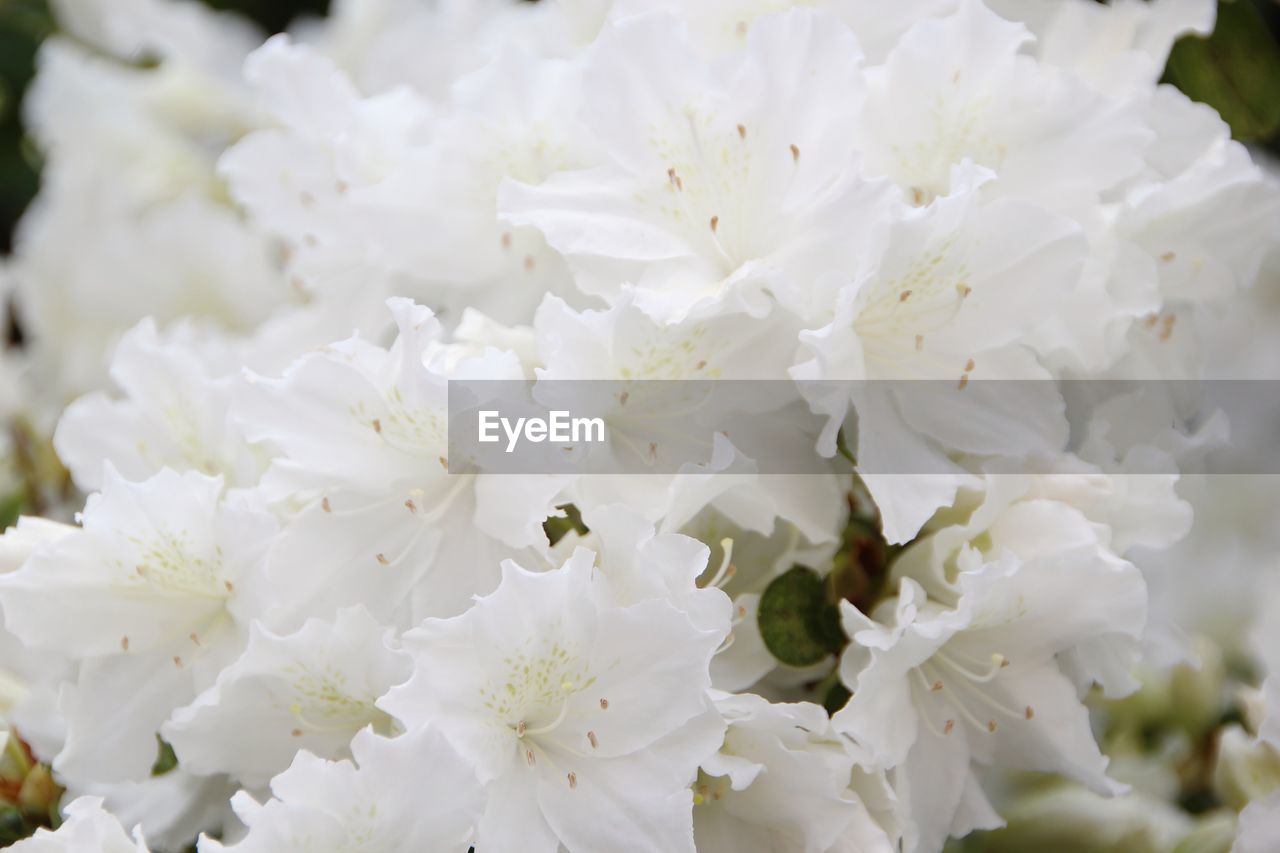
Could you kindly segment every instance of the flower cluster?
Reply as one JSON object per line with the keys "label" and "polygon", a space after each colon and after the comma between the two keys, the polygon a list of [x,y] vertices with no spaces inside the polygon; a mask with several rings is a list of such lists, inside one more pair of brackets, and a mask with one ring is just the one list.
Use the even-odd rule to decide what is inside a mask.
{"label": "flower cluster", "polygon": [[[339,0],[330,15],[264,41],[238,20],[179,0],[65,0],[27,109],[48,171],[4,273],[26,344],[3,364],[31,436],[47,433],[71,480],[0,539],[4,718],[67,791],[64,823],[16,846],[22,851],[155,850],[300,851],[938,853],[951,837],[1084,809],[1139,785],[1091,725],[1090,707],[1122,711],[1197,654],[1208,605],[1188,616],[1186,565],[1213,545],[1195,517],[1225,494],[1179,478],[1221,433],[1213,420],[1187,434],[1121,395],[1094,409],[1083,442],[1063,450],[1064,421],[1033,422],[983,380],[1199,378],[1223,345],[1204,318],[1247,301],[1280,228],[1280,193],[1215,114],[1157,81],[1174,38],[1213,29],[1209,0],[1097,3],[1087,0],[439,0]],[[826,424],[811,454],[858,459],[865,474],[765,474],[723,434],[705,461],[670,474],[520,474],[449,463],[450,380],[794,380]],[[1235,761],[1274,773],[1238,797],[1241,852],[1276,850],[1280,819],[1280,669],[1253,725],[1234,730]],[[953,392],[923,405],[880,380],[943,380]],[[1072,780],[1038,799],[1009,798],[1027,770]],[[937,465],[929,475],[885,474],[903,453]],[[1277,644],[1239,644],[1264,676]],[[655,414],[622,398],[612,428]],[[1194,832],[1182,814],[1162,825],[1171,844]]]}

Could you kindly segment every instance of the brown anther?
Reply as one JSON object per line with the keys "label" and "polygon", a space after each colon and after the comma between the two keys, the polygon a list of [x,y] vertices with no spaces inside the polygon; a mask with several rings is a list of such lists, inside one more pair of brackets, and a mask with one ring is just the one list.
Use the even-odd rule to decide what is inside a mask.
{"label": "brown anther", "polygon": [[1172,333],[1177,319],[1176,315],[1171,314],[1164,316],[1161,329],[1158,334],[1159,340],[1164,341],[1168,340]]}
{"label": "brown anther", "polygon": [[448,470],[448,458],[443,456],[438,457],[438,461],[442,468]]}
{"label": "brown anther", "polygon": [[997,727],[995,720],[989,720],[987,724],[987,729],[989,733],[993,733],[996,731]]}
{"label": "brown anther", "polygon": [[912,188],[911,193],[912,201],[915,206],[920,206],[924,204],[925,198],[923,191],[919,188]]}
{"label": "brown anther", "polygon": [[975,362],[973,358],[967,360],[965,368],[965,372],[972,372],[975,367]]}
{"label": "brown anther", "polygon": [[963,390],[967,386],[969,379],[968,375],[964,373],[961,377],[958,383],[958,389]]}
{"label": "brown anther", "polygon": [[567,772],[567,778],[570,789],[576,789],[577,783],[577,779],[576,774],[572,771]]}
{"label": "brown anther", "polygon": [[201,646],[198,635],[194,632],[189,634],[189,638],[195,646]]}
{"label": "brown anther", "polygon": [[955,84],[959,82],[961,75],[961,70],[956,70],[952,76],[952,83]]}
{"label": "brown anther", "polygon": [[745,140],[747,131],[745,126],[742,124],[737,124],[737,131],[740,138],[741,139]]}
{"label": "brown anther", "polygon": [[713,215],[710,219],[710,227],[713,233],[717,231],[718,224],[719,220],[718,216]]}
{"label": "brown anther", "polygon": [[598,748],[598,740],[597,736],[594,731],[587,731],[587,738],[592,748]]}
{"label": "brown anther", "polygon": [[335,189],[339,195],[345,195],[349,189],[349,184],[342,180],[338,180],[335,185]]}
{"label": "brown anther", "polygon": [[382,426],[380,420],[376,418],[372,420],[371,424],[375,432],[380,434],[382,431]]}
{"label": "brown anther", "polygon": [[181,656],[173,656],[172,660],[174,664],[177,668],[183,668],[183,663]]}
{"label": "brown anther", "polygon": [[1002,656],[1001,655],[1000,664],[1000,668],[1004,668],[1009,667],[1010,663],[1008,659]]}
{"label": "brown anther", "polygon": [[527,762],[530,767],[535,766],[536,762],[534,752],[530,749],[526,749],[526,758]]}
{"label": "brown anther", "polygon": [[649,442],[649,457],[655,460],[657,456],[658,446],[656,442]]}
{"label": "brown anther", "polygon": [[899,296],[899,302],[905,302],[909,299],[912,294],[912,291],[908,289],[901,292]]}
{"label": "brown anther", "polygon": [[945,723],[943,731],[944,735],[950,734],[953,730],[956,722],[952,719],[947,719]]}
{"label": "brown anther", "polygon": [[512,244],[512,235],[508,232],[504,232],[501,236],[501,247],[504,249],[510,249]]}
{"label": "brown anther", "polygon": [[404,502],[404,506],[411,512],[416,512],[416,505],[412,499],[408,499]]}
{"label": "brown anther", "polygon": [[1025,709],[1024,714],[1025,719],[1029,720],[1033,719],[1034,715],[1034,711],[1033,707],[1028,705]]}
{"label": "brown anther", "polygon": [[234,584],[229,580],[224,580],[224,586],[227,592],[234,592]]}
{"label": "brown anther", "polygon": [[389,562],[385,555],[382,553],[376,553],[376,559],[379,563],[386,566]]}
{"label": "brown anther", "polygon": [[707,363],[706,360],[700,360],[695,366],[695,370],[701,370],[706,367]]}
{"label": "brown anther", "polygon": [[609,701],[605,698],[600,698],[599,703],[601,710],[607,710],[609,706]]}
{"label": "brown anther", "polygon": [[526,255],[523,261],[523,267],[526,272],[532,272],[535,267],[535,258],[531,255]]}
{"label": "brown anther", "polygon": [[325,497],[323,497],[321,502],[322,510],[327,513],[333,512],[331,506],[329,499],[326,495]]}
{"label": "brown anther", "polygon": [[961,298],[967,298],[972,292],[972,288],[965,284],[961,283],[957,285],[957,290]]}
{"label": "brown anther", "polygon": [[291,731],[291,737],[301,737],[303,734],[302,730],[296,728]]}
{"label": "brown anther", "polygon": [[941,681],[934,681],[930,688],[933,692],[937,692],[942,690],[944,686]]}
{"label": "brown anther", "polygon": [[126,635],[122,636],[120,644],[122,651],[128,652],[129,648],[129,637]]}
{"label": "brown anther", "polygon": [[1167,251],[1160,256],[1160,260],[1166,263],[1170,263],[1176,259],[1176,253],[1172,251]]}
{"label": "brown anther", "polygon": [[683,187],[683,183],[681,178],[676,172],[675,168],[673,167],[668,169],[667,175],[670,182],[678,191],[682,191]]}
{"label": "brown anther", "polygon": [[915,337],[915,349],[917,352],[922,351],[924,342],[924,336],[918,333]]}
{"label": "brown anther", "polygon": [[623,391],[619,396],[619,405],[624,406],[629,398],[629,392]]}
{"label": "brown anther", "polygon": [[523,737],[527,729],[527,722],[522,720],[517,723],[516,729],[516,733],[518,737]]}
{"label": "brown anther", "polygon": [[800,150],[797,145],[791,143],[790,149],[793,159],[793,161],[798,162],[800,155]]}

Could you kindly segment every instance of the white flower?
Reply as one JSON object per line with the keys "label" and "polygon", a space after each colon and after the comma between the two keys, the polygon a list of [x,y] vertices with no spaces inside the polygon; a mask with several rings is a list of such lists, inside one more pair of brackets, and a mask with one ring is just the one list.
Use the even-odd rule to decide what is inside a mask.
{"label": "white flower", "polygon": [[72,780],[115,781],[147,778],[156,757],[156,732],[173,709],[189,702],[243,646],[243,626],[270,601],[261,574],[265,546],[277,529],[271,518],[247,507],[220,500],[223,481],[192,472],[180,475],[166,469],[143,483],[130,483],[108,469],[103,493],[90,498],[83,514],[83,529],[39,546],[18,571],[0,577],[0,599],[8,629],[34,648],[54,650],[82,660],[77,679],[63,691],[60,707],[67,720],[67,739],[54,767]]}
{"label": "white flower", "polygon": [[1080,83],[1074,76],[1019,53],[1030,35],[1023,25],[1003,20],[978,0],[963,0],[953,16],[918,22],[896,45],[884,65],[867,70],[867,105],[854,133],[858,148],[866,154],[868,170],[889,176],[919,203],[953,191],[953,167],[967,160],[992,170],[998,176],[983,192],[1034,200],[1058,210],[1089,201],[1142,168],[1142,152],[1153,136],[1135,112]]}
{"label": "white flower", "polygon": [[148,853],[148,849],[139,832],[130,837],[115,817],[102,809],[102,799],[94,797],[80,797],[65,807],[63,822],[56,831],[41,828],[31,837],[17,842],[7,848],[16,853],[123,853]]}
{"label": "white flower", "polygon": [[1076,684],[1097,680],[1120,688],[1139,652],[1138,641],[1145,617],[1145,591],[1140,572],[1104,549],[1089,521],[1068,506],[1035,499],[1013,505],[987,524],[972,542],[959,543],[944,562],[930,561],[902,579],[897,597],[880,603],[871,619],[846,603],[842,607],[845,631],[853,640],[841,660],[841,678],[854,695],[833,720],[837,729],[851,734],[893,770],[893,780],[911,819],[908,850],[939,850],[947,835],[1000,824],[973,774],[972,765],[990,765],[1065,773],[1106,794],[1122,790],[1104,776],[1107,762],[1094,742]]}
{"label": "white flower", "polygon": [[1280,836],[1280,790],[1266,798],[1250,803],[1240,813],[1237,834],[1230,853],[1267,853],[1274,849],[1276,841]]}
{"label": "white flower", "polygon": [[330,762],[301,751],[288,769],[271,781],[272,799],[261,805],[243,791],[232,799],[234,808],[249,830],[243,840],[226,846],[209,838],[200,839],[200,853],[225,850],[241,853],[309,853],[322,850],[359,850],[368,853],[395,853],[399,851],[429,851],[443,853],[465,853],[470,848],[474,824],[480,809],[480,787],[467,764],[447,744],[437,731],[425,730],[388,739],[364,729],[350,744],[354,760]]}
{"label": "white flower", "polygon": [[281,637],[256,624],[251,627],[248,645],[241,657],[219,674],[216,684],[198,697],[192,704],[177,710],[161,730],[185,770],[199,774],[227,773],[251,788],[263,785],[274,775],[284,770],[299,750],[305,749],[322,758],[344,758],[353,735],[370,725],[388,734],[390,720],[374,703],[391,687],[408,679],[411,668],[406,655],[391,647],[390,632],[359,607],[340,611],[333,622],[311,619],[293,634]]}
{"label": "white flower", "polygon": [[263,468],[262,454],[250,447],[229,419],[233,380],[217,376],[218,372],[195,346],[181,341],[162,340],[150,317],[122,337],[111,362],[111,376],[124,395],[118,401],[102,391],[88,394],[66,408],[53,438],[59,456],[81,488],[89,492],[101,487],[104,463],[110,463],[126,480],[144,480],[164,468],[198,471],[211,476],[223,475],[230,485],[254,486]]}
{"label": "white flower", "polygon": [[883,257],[871,264],[865,274],[840,289],[830,323],[800,336],[814,357],[791,371],[818,411],[831,417],[819,446],[828,455],[835,452],[836,436],[851,404],[859,417],[854,456],[863,464],[862,478],[878,504],[889,542],[907,542],[936,510],[952,501],[962,470],[950,460],[956,452],[1021,460],[1029,456],[1055,456],[1066,442],[1066,423],[1061,419],[1056,390],[1046,382],[1003,383],[995,380],[1042,380],[1050,377],[1028,346],[1034,330],[1073,286],[1084,258],[1085,242],[1072,222],[1016,200],[980,203],[979,194],[990,175],[969,173],[972,183],[893,225]]}
{"label": "white flower", "polygon": [[283,627],[295,627],[310,615],[330,616],[340,608],[363,602],[375,618],[410,624],[426,615],[459,613],[474,595],[492,591],[499,561],[516,553],[536,558],[546,541],[540,524],[551,512],[560,484],[555,478],[448,473],[448,378],[520,379],[524,373],[513,354],[490,349],[477,359],[463,359],[447,371],[440,364],[454,361],[440,340],[441,328],[430,312],[401,298],[389,303],[400,333],[388,350],[356,337],[300,359],[277,381],[254,376],[235,410],[249,439],[270,443],[279,451],[262,484],[270,498],[296,501],[302,508],[284,529],[271,554],[267,574],[291,595],[288,612],[276,615]]}
{"label": "white flower", "polygon": [[728,307],[763,315],[775,301],[804,304],[805,290],[824,274],[848,274],[887,214],[887,190],[859,179],[848,142],[854,127],[861,84],[857,42],[840,21],[803,10],[760,20],[752,29],[745,54],[727,66],[710,66],[695,54],[679,21],[659,14],[624,18],[605,31],[587,54],[585,121],[607,150],[611,162],[598,168],[555,175],[536,187],[509,181],[499,194],[499,208],[507,222],[540,228],[550,244],[568,257],[580,288],[588,293],[616,299],[621,281],[636,284],[636,304],[661,322],[673,322]]}
{"label": "white flower", "polygon": [[724,727],[707,696],[710,657],[724,638],[724,631],[700,631],[685,614],[659,597],[625,607],[602,605],[593,591],[593,555],[583,549],[561,569],[533,574],[508,561],[499,588],[462,615],[448,620],[429,619],[403,638],[417,665],[411,682],[393,690],[380,704],[412,729],[424,725],[437,729],[476,770],[486,789],[486,809],[479,825],[476,847],[553,852],[562,846],[573,853],[607,849],[619,851],[693,851],[690,785],[699,762],[718,747]]}
{"label": "white flower", "polygon": [[721,751],[703,762],[695,792],[695,832],[699,850],[708,853],[771,853],[784,850],[820,853],[833,849],[844,834],[852,832],[862,839],[861,851],[887,853],[895,848],[892,840],[851,788],[856,757],[848,743],[832,729],[825,710],[813,704],[772,704],[757,696],[720,694],[715,702],[729,725]]}

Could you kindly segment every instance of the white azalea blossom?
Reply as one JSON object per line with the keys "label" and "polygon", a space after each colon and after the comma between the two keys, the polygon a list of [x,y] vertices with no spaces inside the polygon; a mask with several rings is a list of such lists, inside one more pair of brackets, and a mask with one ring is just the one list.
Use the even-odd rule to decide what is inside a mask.
{"label": "white azalea blossom", "polygon": [[41,829],[31,838],[19,842],[9,848],[20,853],[79,853],[92,850],[98,853],[148,853],[148,848],[138,832],[132,839],[125,831],[116,817],[103,809],[101,798],[82,797],[66,806],[63,824],[55,831]]}
{"label": "white azalea blossom", "polygon": [[478,826],[477,845],[540,851],[571,850],[693,850],[690,785],[700,760],[718,746],[725,726],[708,697],[710,659],[728,630],[699,628],[687,614],[662,598],[643,599],[627,607],[599,602],[591,552],[581,549],[560,569],[537,574],[506,562],[500,587],[462,615],[447,620],[429,619],[405,635],[405,645],[415,659],[415,675],[406,685],[393,689],[381,705],[407,727],[435,726],[475,769],[486,789],[486,808]]}
{"label": "white azalea blossom", "polygon": [[228,849],[240,853],[303,853],[323,849],[347,849],[373,851],[429,850],[444,853],[464,853],[470,848],[475,818],[480,808],[480,787],[469,767],[435,731],[425,730],[388,739],[363,729],[351,742],[352,759],[330,762],[301,751],[289,767],[271,781],[272,798],[260,804],[243,791],[233,799],[233,806],[249,830],[244,838],[229,846],[203,837],[198,848],[203,853]]}
{"label": "white azalea blossom", "polygon": [[[1280,186],[1239,118],[1268,118],[1240,69],[1263,76],[1268,62],[1216,41],[1251,27],[1252,2],[1221,3],[1224,26],[1214,33],[1214,0],[338,0],[271,33],[198,0],[56,0],[23,114],[41,185],[0,265],[6,340],[0,371],[0,613],[0,827],[23,853],[291,853],[667,853],[997,853],[1038,849],[1267,853],[1280,849],[1280,697],[1274,419],[1280,312]],[[1207,53],[1236,111],[1196,102],[1195,63]],[[543,415],[589,424],[565,442]]]}
{"label": "white azalea blossom", "polygon": [[[0,601],[9,631],[36,648],[57,651],[82,660],[75,685],[62,692],[59,707],[67,722],[67,740],[55,763],[68,778],[98,781],[120,781],[145,778],[154,762],[157,731],[172,710],[191,701],[243,647],[248,620],[264,611],[271,597],[261,570],[266,547],[277,528],[270,517],[250,507],[222,500],[223,481],[192,472],[181,474],[166,470],[141,483],[130,483],[108,468],[103,491],[86,505],[82,529],[39,545],[20,569],[0,578]],[[140,705],[120,700],[137,692],[146,698]]]}
{"label": "white azalea blossom", "polygon": [[310,620],[289,636],[274,635],[255,623],[243,655],[219,674],[217,682],[190,705],[176,711],[162,729],[185,770],[200,774],[227,773],[252,788],[266,783],[275,773],[283,771],[300,749],[324,758],[343,758],[354,734],[369,725],[388,734],[390,720],[374,704],[388,689],[410,677],[408,656],[389,646],[390,632],[361,609],[341,610],[333,622]]}

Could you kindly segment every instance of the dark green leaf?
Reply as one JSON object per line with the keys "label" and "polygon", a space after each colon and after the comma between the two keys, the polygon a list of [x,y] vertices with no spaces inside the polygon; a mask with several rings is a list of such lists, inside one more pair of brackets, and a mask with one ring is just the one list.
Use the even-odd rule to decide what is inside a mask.
{"label": "dark green leaf", "polygon": [[829,601],[824,580],[814,570],[797,565],[771,582],[761,597],[758,612],[758,623],[766,648],[782,663],[794,666],[805,666],[815,664],[841,649],[846,642],[840,626],[838,609]]}
{"label": "dark green leaf", "polygon": [[1177,43],[1171,53],[1165,77],[1190,97],[1215,108],[1231,128],[1233,135],[1240,140],[1266,139],[1280,131],[1280,48],[1270,34],[1257,8],[1246,0],[1219,3],[1217,27],[1209,38],[1187,37]]}

